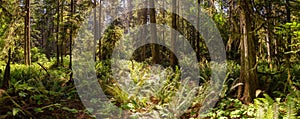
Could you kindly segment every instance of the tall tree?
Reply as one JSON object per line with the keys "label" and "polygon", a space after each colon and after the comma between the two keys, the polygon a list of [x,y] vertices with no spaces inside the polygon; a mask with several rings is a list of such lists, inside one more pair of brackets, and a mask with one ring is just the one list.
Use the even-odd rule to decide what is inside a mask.
{"label": "tall tree", "polygon": [[[70,24],[71,28],[70,29],[69,39],[70,37],[69,41],[70,39],[69,43],[69,47],[70,45],[69,50],[70,56],[69,69],[72,69],[72,53],[73,39],[73,24]],[[71,0],[70,8],[71,8],[70,14],[70,18],[74,19],[73,18],[74,10],[74,0]],[[72,22],[70,21],[69,21],[70,23]],[[72,78],[73,77],[69,78],[72,79]]]}
{"label": "tall tree", "polygon": [[[290,0],[286,0],[285,6],[286,8],[286,22],[289,23],[291,22],[291,9]],[[288,71],[288,75],[287,79],[288,83],[292,85],[291,77],[290,64],[290,54],[287,54],[286,57],[286,62]],[[286,52],[290,52],[291,51],[291,47],[290,45],[292,44],[292,40],[291,33],[288,32],[287,35],[287,43]]]}
{"label": "tall tree", "polygon": [[25,7],[26,11],[25,24],[25,51],[24,49],[25,53],[25,64],[27,65],[31,65],[31,59],[30,48],[31,50],[30,45],[31,45],[30,38],[30,0],[26,0],[26,4]]}
{"label": "tall tree", "polygon": [[200,11],[201,13],[200,2],[201,4],[200,0],[198,0],[197,3],[198,3],[197,6],[197,18],[196,22],[198,30],[195,30],[196,32],[196,52],[197,56],[196,54],[198,61],[200,61],[200,55],[201,57],[200,50],[200,33],[196,31],[198,31],[200,31],[199,27],[200,29]]}
{"label": "tall tree", "polygon": [[66,36],[65,33],[66,32],[65,29],[66,29],[64,25],[64,5],[65,1],[63,0],[62,0],[61,4],[61,8],[60,13],[61,11],[60,16],[61,14],[60,19],[61,17],[60,22],[61,24],[60,25],[62,26],[61,30],[62,28],[61,32],[59,32],[61,35],[60,42],[60,46],[59,44],[60,48],[60,60],[61,66],[65,66],[63,65],[64,63],[64,57],[63,59],[64,55],[64,42],[65,42],[64,40]]}
{"label": "tall tree", "polygon": [[[150,8],[151,6],[149,13],[150,11],[150,23],[154,24],[154,25],[152,25],[150,26],[151,40],[154,42],[158,41],[157,40],[157,32],[156,21],[155,5],[155,0],[151,0],[149,1],[150,3]],[[152,59],[152,63],[155,64],[159,63],[159,57],[158,55],[159,51],[158,47],[154,44],[152,44],[151,47]]]}
{"label": "tall tree", "polygon": [[99,27],[98,26],[97,11],[97,2],[98,1],[94,0],[94,7],[93,11],[94,19],[94,44],[93,45],[94,53],[93,58],[94,56],[94,61],[96,61],[96,45],[98,38],[99,30],[98,29]]}
{"label": "tall tree", "polygon": [[[170,63],[172,66],[176,65],[175,58],[176,58],[175,53],[176,55],[175,50],[175,44],[177,37],[177,36],[174,30],[172,30],[171,33],[171,52],[174,51],[174,53],[170,53]],[[177,0],[172,0],[172,17],[171,15],[172,19],[172,29],[177,29],[177,20],[176,13],[175,15],[177,8],[176,10],[177,6],[176,8],[177,4],[176,6],[177,2]]]}
{"label": "tall tree", "polygon": [[254,41],[253,35],[253,31],[251,31],[252,24],[251,23],[250,12],[248,4],[248,0],[241,0],[237,3],[240,7],[240,22],[241,46],[241,62],[240,79],[239,83],[243,83],[243,85],[240,85],[238,89],[238,98],[247,104],[252,102],[255,97],[255,92],[258,87],[257,88],[258,85],[256,69],[255,64],[256,66],[256,57]]}
{"label": "tall tree", "polygon": [[226,51],[228,52],[228,58],[231,59],[239,59],[233,54],[237,54],[238,53],[234,53],[238,50],[239,45],[238,45],[240,41],[239,38],[240,40],[239,34],[240,30],[238,24],[238,16],[236,12],[237,7],[236,2],[235,0],[229,0],[229,27],[229,36],[226,47]]}
{"label": "tall tree", "polygon": [[57,9],[56,7],[57,16],[56,23],[57,21],[56,32],[56,60],[57,66],[60,66],[60,44],[59,46],[60,43],[59,38],[60,24],[60,0],[57,0],[57,7],[56,5]]}
{"label": "tall tree", "polygon": [[9,84],[11,79],[10,69],[11,55],[11,49],[9,49],[8,56],[8,61],[6,65],[4,74],[2,84],[1,89],[8,89],[9,88]]}
{"label": "tall tree", "polygon": [[[143,25],[147,24],[148,14],[148,10],[149,9],[145,8],[142,10],[142,14],[138,17],[141,17],[141,24]],[[146,57],[146,46],[142,46],[142,50],[141,55],[142,56],[141,59],[145,59]],[[139,35],[147,34],[145,33],[149,32],[146,30],[148,30],[145,26],[142,30],[142,34]],[[146,6],[148,6],[148,0],[146,0],[144,4]],[[141,37],[143,36],[138,36]]]}
{"label": "tall tree", "polygon": [[265,24],[267,24],[266,31],[266,35],[267,51],[267,60],[269,64],[269,67],[272,71],[272,65],[271,50],[271,45],[272,43],[270,37],[270,30],[271,30],[269,21],[271,10],[271,5],[270,1],[267,0],[266,3],[267,1],[266,6],[266,10],[265,10],[267,17],[265,18],[267,23]]}
{"label": "tall tree", "polygon": [[[99,22],[98,20],[99,24],[99,33],[103,32],[102,31],[102,0],[100,0],[99,3],[99,13],[98,11],[99,15]],[[102,56],[101,48],[102,44],[101,42],[101,38],[99,36],[99,60],[101,60]],[[101,35],[100,33],[99,35]]]}
{"label": "tall tree", "polygon": [[128,11],[127,15],[128,13],[127,26],[129,28],[125,29],[128,30],[130,32],[131,23],[133,15],[132,8],[133,10],[132,0],[128,0],[128,9],[127,7]]}

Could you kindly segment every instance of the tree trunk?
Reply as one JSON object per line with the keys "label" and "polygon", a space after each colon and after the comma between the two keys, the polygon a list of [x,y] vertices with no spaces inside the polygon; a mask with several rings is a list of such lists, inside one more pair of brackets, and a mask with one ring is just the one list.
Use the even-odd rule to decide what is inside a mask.
{"label": "tree trunk", "polygon": [[240,8],[240,13],[241,43],[241,64],[240,79],[240,83],[243,83],[243,85],[239,86],[238,91],[238,98],[246,104],[248,104],[252,102],[255,97],[255,92],[258,87],[258,83],[257,79],[256,68],[255,63],[256,65],[256,59],[254,41],[251,29],[250,13],[246,12],[248,11],[247,0],[240,0],[239,3],[241,10]]}
{"label": "tree trunk", "polygon": [[60,45],[59,40],[59,36],[60,22],[60,0],[57,0],[57,11],[56,9],[57,15],[57,19],[56,34],[56,56],[57,54],[56,59],[56,63],[59,68],[60,65],[60,48],[58,47],[60,47],[59,43]]}
{"label": "tree trunk", "polygon": [[[72,64],[72,54],[73,38],[73,29],[74,29],[73,25],[71,25],[69,37],[70,38],[69,41],[70,39],[69,44],[69,51],[70,55],[69,53],[70,57],[69,68],[71,71],[70,75],[70,79],[66,84],[67,86],[72,85],[73,85],[74,80],[73,79]],[[70,14],[71,12],[70,17],[70,19],[73,19],[73,16],[75,12],[75,5],[73,4],[77,3],[73,0],[71,0],[70,9],[71,7]],[[72,22],[70,21],[69,21],[70,23]]]}
{"label": "tree trunk", "polygon": [[[162,25],[166,25],[166,11],[164,10],[162,10]],[[165,29],[164,28],[160,30],[162,30],[162,40],[165,44]],[[165,2],[167,1],[162,1],[163,3],[162,2],[162,7],[165,8],[165,4],[167,4]],[[167,51],[167,48],[165,47],[162,48],[163,51]],[[161,55],[160,59],[164,59],[162,55]]]}
{"label": "tree trunk", "polygon": [[200,0],[198,0],[197,9],[197,21],[196,19],[197,23],[197,28],[199,29],[194,31],[196,31],[196,52],[197,56],[196,54],[198,61],[200,61],[200,56],[201,56],[200,52],[201,54],[200,49],[200,32],[199,34],[200,28],[200,11],[201,13],[200,2],[201,4]]}
{"label": "tree trunk", "polygon": [[62,67],[64,67],[64,46],[65,34],[66,30],[65,32],[64,21],[64,1],[62,1],[61,14],[60,12],[61,17],[59,18],[61,18],[60,22],[61,22],[63,27],[62,28],[62,32],[63,34],[61,35],[61,39],[60,42],[61,40],[60,45],[60,55],[61,61],[60,62]]}
{"label": "tree trunk", "polygon": [[267,1],[267,5],[266,8],[267,6],[266,12],[267,16],[266,20],[267,22],[266,37],[267,49],[267,53],[268,57],[267,57],[269,65],[270,70],[272,71],[272,65],[271,50],[271,45],[272,43],[270,37],[270,26],[269,19],[270,15],[269,15],[271,11],[271,5],[269,1]]}
{"label": "tree trunk", "polygon": [[97,8],[96,10],[97,4],[96,0],[95,2],[94,0],[94,7],[93,11],[94,19],[94,42],[93,46],[94,54],[93,52],[94,61],[96,61],[96,45],[98,38],[99,31],[98,30],[99,26],[98,28],[97,16],[96,12],[97,14]]}
{"label": "tree trunk", "polygon": [[[102,35],[100,34],[102,31],[102,0],[100,0],[99,3],[99,13],[98,11],[99,15],[99,35]],[[101,39],[99,36],[99,45],[98,43],[99,47],[99,60],[103,59],[102,58],[102,53],[101,48],[102,46]]]}
{"label": "tree trunk", "polygon": [[171,44],[170,58],[170,62],[171,66],[175,66],[176,64],[176,60],[175,60],[176,58],[175,53],[176,55],[175,50],[175,44],[177,37],[177,36],[174,30],[177,29],[177,18],[175,12],[176,14],[176,8],[177,0],[172,0],[172,13],[173,11],[171,18],[172,16],[172,28],[173,30],[171,32],[171,42],[170,46]]}
{"label": "tree trunk", "polygon": [[[152,44],[151,47],[152,59],[152,63],[155,64],[159,63],[159,59],[158,55],[159,51],[158,47],[154,44]],[[156,24],[156,17],[155,8],[154,10],[155,6],[154,0],[150,0],[150,23],[155,24]],[[154,42],[158,41],[157,40],[157,29],[155,25],[151,25],[150,27],[151,39]]]}
{"label": "tree trunk", "polygon": [[26,11],[25,26],[25,51],[24,49],[25,53],[25,64],[27,65],[31,65],[31,59],[30,48],[31,50],[30,45],[30,0],[26,0]]}
{"label": "tree trunk", "polygon": [[238,20],[236,18],[237,15],[236,12],[237,7],[236,2],[235,0],[231,0],[229,3],[229,19],[230,23],[229,38],[227,42],[226,50],[228,53],[229,60],[230,59],[234,59],[234,60],[238,59],[238,58],[235,53],[239,48],[240,35],[238,34],[240,33],[239,29],[240,29],[238,25]]}
{"label": "tree trunk", "polygon": [[[72,69],[72,52],[73,38],[73,25],[71,25],[69,37],[70,38],[69,41],[70,39],[69,44],[69,52],[70,54],[69,53],[70,56],[69,69],[73,70]],[[71,11],[71,13],[70,18],[73,19],[74,7],[74,0],[71,0],[71,5],[70,3],[71,7],[70,5]],[[69,78],[72,79],[72,77]],[[70,22],[71,24],[71,21]]]}
{"label": "tree trunk", "polygon": [[10,74],[10,67],[11,53],[11,49],[9,49],[8,56],[8,62],[7,62],[4,74],[2,84],[1,89],[4,89],[5,90],[9,88],[9,83],[11,79]]}
{"label": "tree trunk", "polygon": [[[145,25],[147,24],[148,13],[148,9],[146,8],[143,9],[142,20],[142,24]],[[145,60],[146,58],[146,45],[142,46],[142,59]],[[148,30],[145,26],[143,29],[143,34],[142,35],[147,33],[148,31]],[[145,1],[145,6],[148,6],[148,0]],[[144,36],[140,36],[140,38],[142,37]]]}
{"label": "tree trunk", "polygon": [[[290,54],[286,54],[285,59],[286,57],[286,61],[288,72],[287,82],[291,85],[292,85],[291,76],[291,71],[290,66],[291,68],[290,61],[290,56],[291,58]],[[291,12],[290,7],[290,3],[289,1],[291,0],[286,0],[286,6],[285,4],[286,8],[286,18],[287,18],[286,22],[289,23],[291,22]],[[291,51],[291,49],[290,45],[292,44],[291,40],[291,36],[292,37],[290,33],[287,33],[287,47],[285,52],[287,52]],[[286,88],[285,86],[284,90],[284,92]]]}
{"label": "tree trunk", "polygon": [[130,32],[131,22],[132,17],[133,15],[132,11],[133,7],[132,4],[132,0],[128,0],[128,12],[129,10],[128,15],[128,22],[127,20],[128,27],[127,25],[128,29],[127,27],[128,32]]}
{"label": "tree trunk", "polygon": [[272,65],[271,52],[271,45],[270,36],[269,29],[266,29],[266,33],[267,31],[266,36],[267,49],[267,53],[268,57],[267,58],[269,65],[270,70],[272,71]]}
{"label": "tree trunk", "polygon": [[41,48],[44,49],[45,49],[46,37],[45,36],[46,24],[46,20],[44,15],[42,18],[42,24],[41,28],[42,26],[41,33],[42,37],[42,41],[41,46],[42,44]]}

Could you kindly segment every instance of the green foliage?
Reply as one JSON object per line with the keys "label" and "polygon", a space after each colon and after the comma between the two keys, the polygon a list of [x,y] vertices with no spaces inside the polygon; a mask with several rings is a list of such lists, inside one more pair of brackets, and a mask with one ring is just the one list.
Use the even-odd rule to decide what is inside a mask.
{"label": "green foliage", "polygon": [[[204,88],[209,85],[203,85],[198,91],[198,96],[192,99],[188,98],[194,94],[195,88],[187,86],[186,82],[179,81],[181,69],[180,71],[178,67],[174,72],[172,68],[163,68],[157,65],[152,66],[146,63],[141,63],[133,61],[127,61],[126,60],[119,62],[119,66],[125,68],[125,70],[114,69],[118,75],[113,78],[108,76],[102,76],[111,74],[103,71],[109,71],[109,67],[102,65],[107,63],[106,61],[102,62],[98,62],[96,66],[98,71],[102,74],[100,77],[109,77],[109,80],[103,81],[102,86],[106,94],[110,97],[112,102],[123,109],[133,111],[132,117],[138,117],[149,116],[153,118],[161,117],[168,118],[175,118],[173,113],[180,113],[175,111],[186,107],[189,102],[194,105],[198,103],[202,103],[207,93],[207,88]],[[193,111],[196,113],[196,110]],[[104,79],[100,79],[100,81]],[[119,78],[121,79],[114,79]]]}
{"label": "green foliage", "polygon": [[[18,64],[11,64],[11,75],[10,88],[0,95],[0,105],[5,105],[0,107],[0,111],[1,117],[12,118],[21,118],[34,117],[47,118],[64,113],[66,118],[74,118],[74,114],[78,114],[81,109],[82,111],[82,105],[75,105],[72,103],[77,103],[79,102],[74,102],[77,97],[75,89],[65,86],[65,82],[68,81],[69,74],[68,73],[69,71],[65,69],[50,69],[51,65],[46,64],[53,64],[50,62],[44,62],[47,72],[40,66],[34,62],[31,66],[27,66]],[[1,65],[1,69],[5,68]],[[0,75],[3,76],[3,71]]]}
{"label": "green foliage", "polygon": [[[299,97],[298,98],[296,93],[296,95],[291,95],[287,96],[285,101],[282,102],[282,99],[278,98],[277,98],[274,100],[266,94],[264,94],[264,98],[258,98],[254,100],[254,106],[257,111],[256,116],[258,118],[280,118],[289,119],[294,118],[299,118],[299,114],[298,117],[296,116],[299,112],[299,108],[296,106],[299,106]],[[299,91],[294,92],[297,93],[298,93],[298,97],[299,95]]]}
{"label": "green foliage", "polygon": [[249,118],[268,119],[272,119],[276,118],[285,119],[294,119],[299,118],[299,104],[300,106],[299,90],[295,91],[294,91],[283,99],[279,98],[274,99],[267,95],[268,94],[263,94],[264,97],[254,99],[254,103],[252,104],[246,105],[242,104],[242,102],[237,99],[227,98],[225,98],[219,101],[218,105],[212,110],[203,117],[210,118]]}
{"label": "green foliage", "polygon": [[31,56],[32,62],[46,62],[49,60],[45,57],[47,56],[43,53],[42,53],[40,49],[36,47],[33,47],[31,50]]}
{"label": "green foliage", "polygon": [[226,98],[221,100],[220,100],[216,108],[214,108],[211,112],[207,113],[204,117],[217,118],[253,118],[254,116],[254,112],[250,112],[252,111],[251,106],[247,106],[242,104],[242,102],[237,99]]}
{"label": "green foliage", "polygon": [[226,23],[226,19],[224,18],[223,14],[215,14],[213,18],[214,18],[214,21],[222,26]]}
{"label": "green foliage", "polygon": [[[58,70],[50,70],[49,71],[50,67],[44,67],[48,69],[46,72],[41,66],[37,65],[39,64],[34,63],[30,66],[28,66],[21,64],[12,64],[11,67],[11,84],[16,84],[16,82],[26,82],[31,85],[37,88],[44,88],[54,90],[56,89],[65,82],[68,81],[68,70],[62,70],[64,69]],[[1,75],[3,76],[4,72],[1,73],[3,74],[0,74]],[[1,68],[4,69],[4,66]]]}
{"label": "green foliage", "polygon": [[120,27],[116,25],[112,25],[108,27],[104,33],[104,34],[101,40],[104,42],[104,43],[101,49],[102,49],[102,54],[107,54],[104,59],[106,58],[110,58],[110,54],[111,55],[113,50],[117,44],[117,43],[121,43],[119,42],[123,36],[124,30]]}
{"label": "green foliage", "polygon": [[[235,97],[234,92],[241,83],[237,82],[239,78],[241,69],[238,56],[244,54],[239,54],[239,49],[241,30],[239,26],[239,5],[228,1],[201,1],[201,11],[208,13],[216,23],[224,42],[229,48],[227,52],[234,61],[228,61],[224,64],[209,61],[208,51],[201,37],[200,45],[200,57],[201,62],[194,65],[184,72],[200,67],[201,86],[195,88],[189,87],[182,90],[186,86],[186,82],[180,82],[180,69],[164,68],[157,66],[152,66],[145,62],[150,62],[151,58],[147,61],[141,63],[133,61],[121,61],[119,66],[127,71],[116,69],[118,77],[113,77],[110,58],[114,48],[120,48],[125,49],[130,42],[120,42],[121,38],[131,38],[130,32],[137,34],[142,21],[141,16],[150,16],[147,12],[136,10],[133,16],[119,14],[127,9],[128,1],[124,1],[117,10],[105,8],[118,5],[119,0],[102,2],[102,18],[97,15],[102,25],[110,22],[114,14],[121,17],[109,26],[101,37],[102,45],[100,49],[103,61],[97,61],[96,65],[97,75],[99,82],[107,95],[114,104],[132,113],[132,118],[139,118],[146,115],[150,118],[176,118],[173,113],[187,105],[179,102],[191,102],[192,104],[182,118],[197,118],[199,110],[209,91],[210,83],[224,88],[219,95],[221,99],[217,104],[205,117],[210,118],[281,118],[285,119],[300,118],[300,100],[299,81],[300,77],[299,52],[300,41],[299,3],[294,0],[290,1],[267,1],[253,0],[253,7],[255,11],[245,11],[250,14],[252,24],[249,33],[254,32],[255,43],[247,46],[255,45],[258,63],[253,68],[257,69],[261,92],[252,104],[245,105]],[[66,118],[73,118],[77,115],[88,111],[100,111],[89,109],[84,110],[76,93],[75,88],[66,84],[70,79],[71,71],[67,68],[69,64],[69,36],[73,35],[74,44],[81,42],[85,48],[81,51],[92,51],[93,41],[93,27],[90,23],[95,21],[88,21],[83,26],[83,22],[87,17],[87,12],[92,11],[93,1],[83,0],[76,0],[74,13],[71,13],[71,0],[60,1],[42,0],[31,0],[31,42],[32,46],[31,51],[32,66],[24,66],[24,27],[25,23],[23,18],[25,15],[24,0],[0,0],[0,86],[2,82],[8,55],[8,49],[12,49],[10,89],[4,91],[0,88],[0,118],[54,118],[62,115]],[[191,44],[196,49],[196,39],[195,29],[180,17],[176,17],[177,29]],[[179,16],[198,17],[194,14],[198,10],[197,6],[185,6],[185,2],[195,4],[199,1],[187,0],[178,2]],[[163,14],[163,10],[157,9],[157,23],[172,26],[171,14],[167,12]],[[61,67],[56,67],[56,46],[61,44],[62,48],[58,48],[64,61]],[[165,57],[161,64],[168,64],[169,51],[160,51],[161,57]],[[224,82],[211,82],[212,78],[219,78],[219,74],[226,74]],[[212,77],[212,70],[226,67],[228,71],[216,70],[216,77]],[[268,55],[268,45],[270,45],[271,62],[264,60]],[[188,99],[195,89],[198,91],[195,99]],[[83,34],[81,41],[75,40],[77,32]],[[90,103],[95,105],[100,103],[101,99],[93,99]],[[191,62],[190,58],[185,57],[182,64],[187,64]],[[89,30],[79,31],[79,25],[90,28]],[[169,1],[157,1],[159,5],[171,3]],[[287,19],[288,12],[287,8],[291,10],[291,20]],[[93,52],[80,54],[84,57],[91,56]],[[158,27],[157,32],[168,33],[163,30]],[[146,49],[146,55],[151,54],[151,49]],[[101,110],[105,113],[112,110],[108,108]],[[143,30],[147,35],[140,37],[148,39],[147,32]],[[164,34],[164,40],[171,37]],[[115,47],[119,44],[125,47]],[[134,5],[131,7],[138,7],[141,5]],[[285,63],[289,60],[290,66]],[[274,66],[271,70],[270,63]],[[186,95],[181,94],[186,90]],[[126,21],[129,17],[132,21]],[[57,20],[59,14],[61,19]],[[195,18],[193,23],[198,21]],[[270,42],[265,38],[269,37]],[[49,59],[46,59],[46,52]],[[59,12],[57,10],[59,2]],[[128,22],[129,26],[135,28],[128,28]],[[72,27],[73,34],[70,33]]]}
{"label": "green foliage", "polygon": [[111,72],[110,69],[110,61],[108,60],[103,60],[105,61],[100,61],[96,62],[96,68],[97,78],[103,81],[107,81],[109,79],[110,73]]}
{"label": "green foliage", "polygon": [[228,60],[227,63],[227,73],[229,74],[228,77],[229,78],[238,78],[240,73],[240,68],[241,68],[239,64],[234,61],[230,60]]}
{"label": "green foliage", "polygon": [[288,45],[287,47],[291,47],[292,50],[290,51],[286,51],[285,54],[295,54],[299,52],[300,51],[298,46],[300,45],[299,43],[300,35],[300,23],[296,21],[292,21],[294,22],[289,22],[282,25],[278,27],[277,26],[276,34],[285,36],[290,35],[292,39],[292,41],[293,43]]}

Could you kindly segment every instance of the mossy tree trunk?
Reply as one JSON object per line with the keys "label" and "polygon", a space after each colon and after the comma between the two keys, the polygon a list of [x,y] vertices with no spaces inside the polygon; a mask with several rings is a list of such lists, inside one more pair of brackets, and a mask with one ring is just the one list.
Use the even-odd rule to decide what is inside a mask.
{"label": "mossy tree trunk", "polygon": [[248,9],[247,0],[241,0],[239,1],[240,9],[240,22],[241,46],[241,62],[240,79],[240,83],[243,83],[243,85],[239,86],[238,91],[238,97],[243,103],[247,104],[251,103],[255,97],[255,92],[258,87],[257,75],[256,66],[255,68],[256,60],[255,49],[254,42],[253,33],[251,30],[251,21],[250,14]]}

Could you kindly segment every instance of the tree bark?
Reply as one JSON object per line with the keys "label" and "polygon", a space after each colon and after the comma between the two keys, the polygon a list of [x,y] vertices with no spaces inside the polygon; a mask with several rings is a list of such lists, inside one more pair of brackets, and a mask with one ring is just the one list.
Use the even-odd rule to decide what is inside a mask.
{"label": "tree bark", "polygon": [[57,9],[56,7],[57,11],[56,9],[57,14],[57,18],[56,21],[57,19],[56,34],[56,56],[57,54],[56,59],[56,63],[59,68],[60,64],[60,47],[59,49],[60,45],[59,46],[60,42],[59,44],[59,38],[60,24],[60,0],[57,0]]}
{"label": "tree bark", "polygon": [[[73,25],[71,24],[71,25],[69,37],[70,38],[69,41],[70,39],[69,44],[69,50],[70,56],[69,69],[73,70],[72,69],[72,52],[73,38]],[[70,5],[71,11],[70,18],[73,19],[74,9],[74,0],[71,0],[71,5],[70,3],[71,7]],[[70,78],[71,79],[72,79],[71,75]],[[70,24],[71,22],[70,20]]]}
{"label": "tree bark", "polygon": [[[151,47],[152,59],[152,63],[155,64],[159,63],[159,59],[158,55],[159,51],[158,47],[154,44],[152,44]],[[154,0],[150,0],[150,23],[155,24],[156,24],[156,17],[155,8],[154,10],[155,6]],[[157,29],[155,25],[151,25],[150,27],[151,39],[154,42],[158,41],[157,40]]]}
{"label": "tree bark", "polygon": [[271,52],[271,45],[270,36],[269,29],[266,29],[266,33],[267,31],[266,36],[267,49],[267,53],[268,57],[267,58],[269,65],[270,70],[272,70],[272,65]]}
{"label": "tree bark", "polygon": [[10,74],[10,68],[11,54],[11,49],[9,49],[8,56],[8,62],[7,62],[3,78],[1,89],[4,89],[5,90],[9,88],[9,83],[11,79]]}
{"label": "tree bark", "polygon": [[96,15],[97,11],[97,8],[96,10],[97,4],[96,0],[95,2],[94,0],[94,7],[93,11],[94,19],[94,41],[93,50],[94,50],[93,57],[95,62],[96,60],[96,45],[98,38],[99,31],[98,30],[99,26],[98,28],[97,13]]}
{"label": "tree bark", "polygon": [[[145,25],[147,24],[148,14],[148,8],[144,8],[143,11],[142,20],[142,24]],[[144,59],[145,61],[146,57],[146,48],[147,48],[145,44],[142,49],[142,59]],[[148,30],[145,26],[143,29],[143,34],[142,35],[147,33],[148,31]],[[148,0],[145,1],[145,6],[148,6]],[[141,35],[140,37],[142,37]]]}
{"label": "tree bark", "polygon": [[62,28],[62,32],[63,34],[61,35],[61,39],[60,42],[61,40],[60,45],[60,55],[61,61],[60,62],[62,67],[64,67],[64,43],[65,37],[66,35],[65,34],[66,30],[65,32],[64,21],[64,1],[62,1],[61,6],[62,6],[60,11],[61,11],[60,15],[62,16],[60,16],[61,20],[60,21],[63,27]]}
{"label": "tree bark", "polygon": [[26,7],[25,5],[26,11],[25,26],[25,51],[24,49],[25,53],[25,64],[27,65],[31,65],[31,58],[30,54],[31,56],[30,49],[31,49],[30,46],[30,0],[26,0]]}
{"label": "tree bark", "polygon": [[[291,70],[290,66],[291,68],[290,61],[290,56],[291,58],[290,54],[286,54],[285,59],[286,57],[286,61],[288,73],[287,82],[291,85],[292,85],[291,76]],[[286,0],[286,6],[285,4],[286,10],[286,22],[289,23],[291,22],[291,12],[290,5],[291,7],[290,2],[290,0]],[[290,33],[288,31],[287,36],[287,43],[286,52],[292,51],[291,50],[291,49],[290,45],[292,44],[291,39],[292,37]],[[285,90],[287,88],[284,88],[284,92]]]}
{"label": "tree bark", "polygon": [[256,70],[256,59],[254,41],[253,37],[253,33],[251,30],[251,26],[250,15],[247,4],[247,0],[241,0],[239,1],[240,9],[240,25],[241,31],[240,29],[241,35],[241,64],[240,79],[240,83],[243,83],[243,85],[239,86],[238,91],[238,97],[243,103],[247,104],[251,103],[255,97],[255,92],[258,87],[258,84]]}
{"label": "tree bark", "polygon": [[127,27],[128,32],[130,32],[131,22],[131,21],[133,14],[132,10],[133,8],[132,4],[132,0],[128,0],[128,11],[130,11],[126,14],[128,14],[128,22],[127,20],[128,27],[127,25],[128,29]]}
{"label": "tree bark", "polygon": [[176,55],[175,50],[175,43],[177,39],[177,36],[174,30],[177,29],[177,18],[175,12],[176,14],[176,8],[177,0],[172,0],[172,17],[171,15],[172,19],[172,28],[173,30],[171,32],[171,42],[170,46],[171,44],[170,58],[170,62],[171,66],[175,66],[176,64],[176,60],[175,60],[176,58],[175,53]]}
{"label": "tree bark", "polygon": [[[100,34],[102,31],[102,0],[100,0],[99,3],[99,13],[98,11],[99,15],[99,35],[102,35]],[[99,36],[99,45],[98,43],[99,47],[99,60],[103,59],[102,58],[102,53],[101,49],[102,45],[101,39]]]}
{"label": "tree bark", "polygon": [[267,7],[266,12],[267,16],[266,20],[267,22],[266,37],[267,49],[267,53],[268,57],[267,57],[269,65],[270,70],[272,71],[272,65],[271,50],[271,45],[272,43],[270,37],[270,29],[271,31],[270,26],[269,20],[270,14],[269,16],[271,9],[271,5],[269,1],[265,1],[267,2],[267,6],[265,7]]}
{"label": "tree bark", "polygon": [[200,28],[200,14],[201,10],[200,5],[201,1],[199,0],[198,0],[197,9],[197,21],[196,19],[197,23],[196,22],[198,30],[194,30],[196,31],[196,52],[197,56],[196,54],[198,61],[200,61],[200,56],[201,56],[200,52],[201,54],[200,49],[200,32],[199,34]]}

